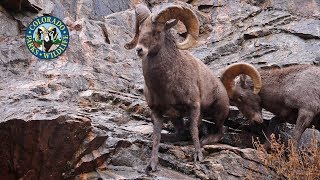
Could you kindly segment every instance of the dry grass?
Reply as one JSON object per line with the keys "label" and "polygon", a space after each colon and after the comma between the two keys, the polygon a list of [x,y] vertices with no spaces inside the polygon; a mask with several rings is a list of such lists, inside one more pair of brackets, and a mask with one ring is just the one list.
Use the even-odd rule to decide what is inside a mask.
{"label": "dry grass", "polygon": [[292,180],[320,180],[320,149],[318,146],[318,141],[315,137],[315,135],[313,135],[311,146],[302,150],[297,151],[290,139],[287,147],[282,143],[280,138],[276,139],[273,133],[270,140],[271,144],[271,150],[268,154],[258,139],[253,143],[258,151],[258,155],[261,160],[263,164],[275,170],[277,174],[287,179]]}

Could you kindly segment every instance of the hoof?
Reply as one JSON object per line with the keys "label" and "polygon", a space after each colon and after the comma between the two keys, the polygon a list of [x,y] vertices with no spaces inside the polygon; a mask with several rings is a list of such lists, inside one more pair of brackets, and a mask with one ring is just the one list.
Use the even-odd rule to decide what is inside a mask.
{"label": "hoof", "polygon": [[148,173],[152,172],[152,169],[150,165],[148,165],[145,170],[146,173]]}
{"label": "hoof", "polygon": [[155,164],[151,163],[146,167],[145,171],[146,173],[155,172],[157,171],[157,166]]}
{"label": "hoof", "polygon": [[201,145],[201,146],[214,144],[218,142],[223,139],[223,135],[221,134],[217,134],[213,135],[209,135],[209,136],[202,139],[200,143]]}
{"label": "hoof", "polygon": [[196,152],[194,155],[194,162],[202,162],[204,159],[202,152],[200,151],[201,152]]}

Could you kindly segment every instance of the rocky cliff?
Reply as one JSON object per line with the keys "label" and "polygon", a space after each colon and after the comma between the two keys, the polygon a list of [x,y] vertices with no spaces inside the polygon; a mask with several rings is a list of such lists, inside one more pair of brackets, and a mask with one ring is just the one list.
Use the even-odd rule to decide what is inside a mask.
{"label": "rocky cliff", "polygon": [[[261,164],[252,145],[252,137],[261,137],[261,126],[248,126],[237,110],[231,110],[230,119],[225,122],[226,135],[221,144],[204,147],[205,161],[195,166],[192,161],[192,142],[162,143],[160,149],[160,171],[146,175],[144,169],[150,156],[152,125],[143,95],[143,80],[140,61],[133,51],[124,50],[124,46],[133,36],[135,18],[130,0],[72,0],[68,1],[58,0],[2,0],[0,8],[0,156],[0,179],[160,179],[271,179],[280,178],[270,169]],[[281,67],[293,64],[320,64],[320,2],[316,0],[183,0],[178,3],[190,4],[196,11],[201,23],[200,45],[190,51],[204,62],[218,75],[226,65],[236,62],[248,62],[258,67],[277,66]],[[29,52],[25,44],[25,29],[34,18],[43,15],[51,15],[60,18],[68,27],[70,35],[69,47],[64,54],[57,59],[49,61],[38,59]],[[183,37],[185,29],[179,24],[175,29],[178,37]],[[150,8],[168,0],[148,0]],[[170,132],[173,127],[166,123],[165,130]],[[269,113],[265,113],[266,120],[272,117]]]}

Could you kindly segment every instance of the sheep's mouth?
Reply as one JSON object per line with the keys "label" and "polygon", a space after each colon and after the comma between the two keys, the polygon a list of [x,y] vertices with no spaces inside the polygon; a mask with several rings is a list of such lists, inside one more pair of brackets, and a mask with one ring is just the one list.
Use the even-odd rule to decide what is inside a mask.
{"label": "sheep's mouth", "polygon": [[144,55],[144,53],[142,52],[137,52],[137,54],[141,59]]}
{"label": "sheep's mouth", "polygon": [[134,50],[136,50],[136,54],[141,58],[145,55],[146,51],[144,47],[142,46],[136,46],[138,47]]}
{"label": "sheep's mouth", "polygon": [[263,123],[263,118],[261,114],[262,113],[254,113],[252,117],[251,116],[250,120],[252,123],[256,123],[260,124]]}

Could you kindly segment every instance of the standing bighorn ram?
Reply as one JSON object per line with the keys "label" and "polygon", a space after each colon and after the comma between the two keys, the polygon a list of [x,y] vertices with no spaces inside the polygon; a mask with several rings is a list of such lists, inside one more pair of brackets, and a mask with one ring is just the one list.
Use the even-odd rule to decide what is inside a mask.
{"label": "standing bighorn ram", "polygon": [[[296,147],[300,141],[302,133],[313,123],[318,128],[320,128],[320,67],[308,65],[300,65],[279,69],[263,70],[257,71],[252,65],[243,63],[229,65],[224,72],[221,79],[228,93],[231,102],[236,105],[246,118],[254,122],[263,123],[262,113],[262,107],[273,113],[277,117],[272,119],[269,125],[267,135],[269,136],[273,131],[276,125],[283,122],[296,123],[292,140]],[[250,76],[251,80],[244,78],[247,76],[241,76],[240,83],[235,84],[234,80],[239,74],[244,74]],[[266,148],[270,148],[268,142],[264,144]]]}
{"label": "standing bighorn ram", "polygon": [[[178,5],[169,4],[157,13],[151,13],[149,9],[143,4],[135,5],[136,18],[135,35],[132,41],[126,44],[124,48],[131,49],[136,47],[136,53],[142,60],[142,69],[145,82],[144,93],[147,103],[151,110],[151,118],[153,122],[153,142],[152,155],[146,171],[156,171],[158,160],[158,152],[163,122],[163,115],[175,115],[170,118],[177,131],[176,136],[179,136],[180,129],[183,128],[183,122],[180,118],[188,115],[190,123],[190,130],[195,149],[194,160],[202,161],[203,157],[200,144],[198,127],[202,117],[207,117],[215,121],[215,125],[217,129],[217,134],[210,135],[201,140],[202,145],[216,142],[222,138],[223,132],[223,124],[229,112],[229,99],[226,90],[221,82],[205,64],[185,50],[196,44],[199,31],[199,23],[197,18],[191,9]],[[186,26],[187,32],[187,38],[182,42],[177,44],[175,39],[171,33],[170,28],[177,24],[179,19]],[[169,20],[176,19],[173,21]]]}

